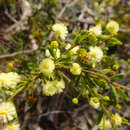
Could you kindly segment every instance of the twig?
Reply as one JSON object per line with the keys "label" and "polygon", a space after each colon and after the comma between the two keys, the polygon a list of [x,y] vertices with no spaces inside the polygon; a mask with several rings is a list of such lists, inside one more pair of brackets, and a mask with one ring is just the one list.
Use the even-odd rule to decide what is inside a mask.
{"label": "twig", "polygon": [[9,19],[15,23],[19,22],[9,14],[7,10],[6,9],[5,14]]}
{"label": "twig", "polygon": [[34,49],[30,49],[32,50],[24,50],[16,52],[9,54],[0,56],[0,59],[13,57],[21,54],[26,54],[31,53],[36,50]]}
{"label": "twig", "polygon": [[67,80],[70,84],[71,80],[71,79],[62,72],[60,72],[65,79],[67,79]]}
{"label": "twig", "polygon": [[32,48],[33,49],[23,50],[9,54],[3,55],[0,56],[0,59],[13,57],[21,54],[28,54],[33,52],[37,50],[38,49],[38,45],[36,44],[36,40],[31,38]]}
{"label": "twig", "polygon": [[66,113],[70,113],[70,111],[64,111],[54,110],[56,111],[47,112],[43,114],[39,114],[41,115],[38,117],[40,121],[41,116],[42,117],[47,116],[51,114],[57,114]]}
{"label": "twig", "polygon": [[96,73],[92,71],[88,70],[82,70],[85,72],[96,75],[103,78],[109,82],[111,82],[108,77],[99,73]]}
{"label": "twig", "polygon": [[13,34],[17,32],[16,31],[20,30],[17,28],[22,27],[23,27],[26,22],[27,22],[28,18],[28,17],[32,15],[32,11],[30,3],[26,0],[22,0],[19,2],[21,2],[20,6],[21,4],[22,13],[20,21],[17,21],[11,18],[11,17],[6,11],[6,16],[7,14],[9,18],[10,16],[10,19],[14,21],[16,23],[14,24],[8,28],[4,31],[4,34],[5,40],[7,36],[5,35],[8,35],[8,37]]}

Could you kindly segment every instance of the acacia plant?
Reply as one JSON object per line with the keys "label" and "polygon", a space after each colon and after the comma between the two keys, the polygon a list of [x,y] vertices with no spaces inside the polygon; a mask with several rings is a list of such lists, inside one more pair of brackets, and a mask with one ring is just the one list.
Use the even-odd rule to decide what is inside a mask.
{"label": "acacia plant", "polygon": [[[30,59],[25,56],[19,58],[20,60],[15,59],[15,62],[20,62],[22,66],[13,67],[13,63],[8,63],[8,69],[4,72],[0,72],[0,95],[1,99],[0,108],[0,122],[3,126],[3,130],[19,130],[20,126],[14,102],[15,97],[21,94],[25,95],[25,99],[29,95],[34,95],[36,89],[40,89],[40,94],[44,97],[52,96],[60,94],[65,94],[69,93],[73,104],[78,104],[83,100],[93,108],[97,110],[97,120],[94,122],[101,127],[100,128],[104,130],[113,128],[115,130],[123,124],[130,125],[127,119],[126,119],[117,112],[122,108],[122,106],[119,101],[123,101],[127,102],[129,100],[127,95],[125,92],[130,90],[129,88],[116,82],[116,80],[120,80],[124,75],[123,73],[116,73],[120,66],[115,59],[115,62],[109,52],[112,46],[117,46],[122,45],[122,41],[118,40],[117,36],[119,29],[119,25],[115,20],[110,20],[106,25],[98,24],[92,27],[87,30],[78,30],[77,32],[69,33],[69,27],[62,23],[58,22],[49,26],[46,31],[47,34],[43,33],[42,29],[38,29],[41,31],[37,31],[34,29],[40,28],[38,24],[36,26],[35,22],[29,23],[37,28],[32,28],[30,37],[32,46],[33,46],[32,50],[25,50],[24,53],[27,54],[31,52],[34,54],[30,56]],[[26,21],[26,17],[30,16],[32,12],[29,11],[30,7],[23,14],[21,18],[22,22]],[[45,36],[49,34],[49,39],[39,43],[36,41],[40,41],[40,38]],[[22,54],[22,52],[19,52],[12,55]],[[10,55],[6,55],[2,57],[10,57]],[[22,37],[19,32],[16,36],[20,35]],[[39,36],[38,40],[34,39]],[[20,23],[19,21],[19,25],[24,26]],[[29,62],[26,65],[25,61]],[[27,42],[23,40],[22,42]]]}

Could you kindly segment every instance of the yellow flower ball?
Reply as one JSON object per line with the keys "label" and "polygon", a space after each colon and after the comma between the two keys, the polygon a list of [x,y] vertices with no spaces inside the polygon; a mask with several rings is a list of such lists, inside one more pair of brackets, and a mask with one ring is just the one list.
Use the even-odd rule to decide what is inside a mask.
{"label": "yellow flower ball", "polygon": [[64,87],[65,89],[65,84],[63,80],[57,81],[59,80],[55,80],[53,81],[49,81],[45,84],[43,84],[43,88],[42,91],[44,95],[48,96],[52,96],[59,93],[63,92]]}
{"label": "yellow flower ball", "polygon": [[63,92],[64,87],[65,89],[65,84],[64,80],[59,80],[61,81],[57,80],[54,80],[53,83],[54,85],[57,89],[57,93],[59,93]]}
{"label": "yellow flower ball", "polygon": [[8,72],[10,73],[0,73],[0,86],[9,87],[13,88],[19,83],[21,78],[17,73],[13,72]]}
{"label": "yellow flower ball", "polygon": [[12,63],[8,63],[7,66],[10,70],[11,69],[14,67],[14,64]]}
{"label": "yellow flower ball", "polygon": [[61,23],[57,23],[52,26],[52,30],[54,31],[56,35],[60,36],[61,39],[65,40],[66,37],[68,33],[67,27],[63,24]]}
{"label": "yellow flower ball", "polygon": [[13,103],[11,102],[2,102],[4,103],[0,103],[0,122],[2,122],[7,123],[7,122],[17,118],[17,115],[15,107]]}
{"label": "yellow flower ball", "polygon": [[101,35],[102,34],[102,30],[101,25],[97,25],[94,27],[92,27],[88,30],[91,32],[96,35]]}
{"label": "yellow flower ball", "polygon": [[122,117],[117,113],[113,115],[112,114],[112,119],[114,122],[116,126],[121,126],[122,122]]}
{"label": "yellow flower ball", "polygon": [[59,45],[60,44],[56,41],[51,41],[51,46],[55,48],[57,48]]}
{"label": "yellow flower ball", "polygon": [[74,104],[78,104],[78,98],[73,98],[72,101]]}
{"label": "yellow flower ball", "polygon": [[70,67],[70,72],[74,75],[80,75],[82,71],[82,69],[78,63],[73,63],[71,69]]}
{"label": "yellow flower ball", "polygon": [[98,109],[100,106],[100,102],[98,98],[96,97],[92,97],[91,99],[90,97],[90,102],[89,103],[93,108]]}
{"label": "yellow flower ball", "polygon": [[89,49],[88,55],[90,60],[93,62],[100,62],[102,60],[103,56],[103,52],[100,47],[94,46],[96,47],[92,47],[92,45]]}
{"label": "yellow flower ball", "polygon": [[46,58],[44,59],[43,59],[39,66],[40,71],[45,74],[49,74],[53,72],[55,68],[55,66],[54,61],[50,58]]}
{"label": "yellow flower ball", "polygon": [[106,29],[111,33],[113,33],[113,34],[118,32],[119,30],[119,24],[117,22],[112,20],[113,21],[111,21],[106,25]]}

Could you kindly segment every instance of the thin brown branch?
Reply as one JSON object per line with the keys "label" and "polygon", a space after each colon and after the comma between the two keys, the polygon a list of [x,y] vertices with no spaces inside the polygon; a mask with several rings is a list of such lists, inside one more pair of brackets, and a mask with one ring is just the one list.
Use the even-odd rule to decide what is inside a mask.
{"label": "thin brown branch", "polygon": [[9,54],[1,55],[0,58],[1,59],[13,57],[21,54],[28,54],[33,52],[37,50],[38,49],[38,45],[36,43],[35,39],[32,39],[31,37],[32,49],[24,50],[23,50]]}
{"label": "thin brown branch", "polygon": [[6,39],[10,38],[10,36],[14,34],[18,31],[23,28],[26,23],[27,23],[28,17],[32,15],[32,11],[30,3],[26,0],[21,0],[20,3],[21,8],[22,10],[22,14],[20,20],[21,21],[16,21],[15,19],[11,18],[11,17],[6,11],[6,16],[7,14],[9,18],[10,16],[10,19],[14,21],[15,23],[4,31],[4,38]]}
{"label": "thin brown branch", "polygon": [[1,54],[0,59],[13,57],[21,54],[26,54],[31,53],[36,50],[32,49],[30,50],[24,50],[16,52],[10,54],[2,55]]}

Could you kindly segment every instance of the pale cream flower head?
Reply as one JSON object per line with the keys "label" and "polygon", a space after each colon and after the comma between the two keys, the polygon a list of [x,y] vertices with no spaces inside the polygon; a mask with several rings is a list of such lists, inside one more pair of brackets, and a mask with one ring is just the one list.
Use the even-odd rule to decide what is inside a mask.
{"label": "pale cream flower head", "polygon": [[96,35],[101,35],[102,34],[102,30],[101,25],[97,25],[94,27],[92,27],[88,30],[91,32]]}
{"label": "pale cream flower head", "polygon": [[17,73],[13,72],[8,72],[10,73],[0,73],[0,86],[9,87],[13,88],[19,83],[21,78]]}
{"label": "pale cream flower head", "polygon": [[80,75],[82,71],[82,69],[78,63],[73,63],[71,69],[70,67],[70,72],[74,75]]}
{"label": "pale cream flower head", "polygon": [[116,114],[112,115],[112,119],[114,122],[116,126],[120,126],[122,123],[122,118],[117,112]]}
{"label": "pale cream flower head", "polygon": [[13,103],[11,102],[2,102],[4,103],[0,103],[0,122],[2,122],[7,123],[7,122],[17,118],[17,115],[15,107]]}
{"label": "pale cream flower head", "polygon": [[113,33],[113,34],[118,32],[119,30],[119,25],[116,21],[112,20],[106,25],[106,29],[111,33]]}
{"label": "pale cream flower head", "polygon": [[65,84],[63,80],[57,81],[59,80],[55,80],[53,81],[49,81],[45,84],[43,84],[43,88],[42,91],[44,95],[48,96],[52,96],[59,93],[63,92],[64,87],[65,89]]}
{"label": "pale cream flower head", "polygon": [[102,60],[103,56],[103,52],[101,48],[96,46],[94,47],[91,46],[89,49],[88,55],[90,60],[93,62],[100,62]]}
{"label": "pale cream flower head", "polygon": [[57,23],[52,26],[52,30],[54,31],[56,35],[60,36],[61,40],[62,38],[64,41],[67,36],[68,32],[67,28],[64,24],[60,23]]}
{"label": "pale cream flower head", "polygon": [[55,66],[54,61],[50,58],[46,58],[44,59],[43,59],[39,66],[39,68],[42,73],[49,74],[53,72],[55,68]]}
{"label": "pale cream flower head", "polygon": [[96,97],[92,97],[91,99],[90,97],[90,102],[89,103],[93,108],[98,109],[100,107],[100,103],[98,98]]}

